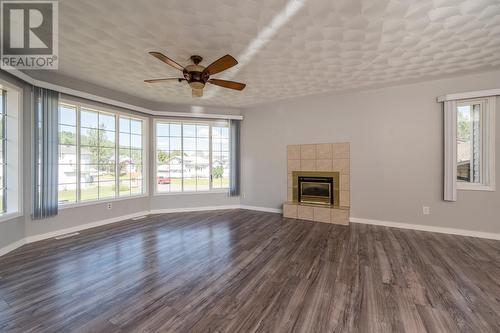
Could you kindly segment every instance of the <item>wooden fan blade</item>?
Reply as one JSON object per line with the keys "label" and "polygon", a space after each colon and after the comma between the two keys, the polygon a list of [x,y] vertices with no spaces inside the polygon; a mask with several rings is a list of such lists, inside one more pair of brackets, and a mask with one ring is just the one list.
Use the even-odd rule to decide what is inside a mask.
{"label": "wooden fan blade", "polygon": [[163,54],[159,52],[152,51],[148,53],[150,54],[158,59],[163,62],[181,71],[185,70],[184,69],[184,67],[179,64],[166,56]]}
{"label": "wooden fan blade", "polygon": [[182,78],[162,78],[160,79],[152,79],[144,80],[144,82],[149,83],[159,83],[169,81],[178,81],[180,82],[186,79]]}
{"label": "wooden fan blade", "polygon": [[203,95],[203,89],[192,89],[192,97],[202,97]]}
{"label": "wooden fan blade", "polygon": [[234,66],[238,63],[231,55],[228,54],[224,56],[215,61],[205,68],[204,71],[210,75],[212,75],[221,72]]}
{"label": "wooden fan blade", "polygon": [[224,80],[216,79],[210,79],[208,82],[212,84],[220,86],[226,88],[237,90],[243,90],[246,86],[246,84],[241,83],[237,82]]}

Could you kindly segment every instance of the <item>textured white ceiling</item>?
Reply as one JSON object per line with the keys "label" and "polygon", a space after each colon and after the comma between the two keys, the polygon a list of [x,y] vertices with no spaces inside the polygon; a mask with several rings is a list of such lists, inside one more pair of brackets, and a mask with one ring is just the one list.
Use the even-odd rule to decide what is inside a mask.
{"label": "textured white ceiling", "polygon": [[[146,0],[65,0],[60,2],[60,73],[81,80],[157,102],[244,106],[280,99],[329,91],[341,91],[424,79],[500,66],[500,0],[494,0],[292,0],[246,0],[242,1],[226,0]],[[183,65],[189,64],[189,55],[196,54],[204,56],[203,66],[229,52],[241,63],[236,68],[214,76],[247,83],[247,88],[241,92],[210,86],[206,89],[204,99],[193,101],[187,84],[174,82],[155,85],[143,83],[143,79],[182,76],[177,72],[146,53],[157,49]]]}

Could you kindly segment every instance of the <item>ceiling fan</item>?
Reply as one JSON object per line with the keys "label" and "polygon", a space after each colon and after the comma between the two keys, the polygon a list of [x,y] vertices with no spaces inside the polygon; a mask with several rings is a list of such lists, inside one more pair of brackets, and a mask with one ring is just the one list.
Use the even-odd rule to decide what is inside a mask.
{"label": "ceiling fan", "polygon": [[217,79],[211,79],[210,76],[228,69],[234,66],[238,63],[232,56],[228,54],[215,61],[206,67],[199,65],[202,60],[202,56],[194,55],[189,58],[195,63],[184,67],[163,54],[159,52],[151,51],[150,54],[165,63],[183,72],[184,78],[166,78],[145,80],[146,83],[157,83],[169,81],[187,81],[192,89],[192,97],[199,97],[203,96],[203,89],[207,82],[222,87],[241,91],[245,88],[246,84],[237,82]]}

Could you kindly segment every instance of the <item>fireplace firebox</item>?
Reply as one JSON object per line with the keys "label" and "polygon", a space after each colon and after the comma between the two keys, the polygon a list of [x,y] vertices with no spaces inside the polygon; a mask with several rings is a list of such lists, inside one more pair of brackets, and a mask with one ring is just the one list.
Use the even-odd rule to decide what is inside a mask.
{"label": "fireplace firebox", "polygon": [[337,207],[339,206],[339,184],[340,176],[339,172],[300,171],[292,171],[292,178],[293,184],[292,191],[293,202],[307,204],[314,204]]}
{"label": "fireplace firebox", "polygon": [[333,187],[334,181],[332,177],[318,177],[298,176],[298,201],[304,203],[311,203],[318,204],[333,205],[334,200],[333,191]]}

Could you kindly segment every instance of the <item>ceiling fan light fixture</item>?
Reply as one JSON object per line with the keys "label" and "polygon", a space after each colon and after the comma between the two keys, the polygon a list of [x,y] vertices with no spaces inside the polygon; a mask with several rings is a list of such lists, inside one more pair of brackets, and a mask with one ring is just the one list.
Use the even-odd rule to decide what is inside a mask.
{"label": "ceiling fan light fixture", "polygon": [[206,85],[202,82],[198,81],[193,81],[189,82],[189,84],[192,89],[196,89],[199,90],[204,88],[205,86]]}

